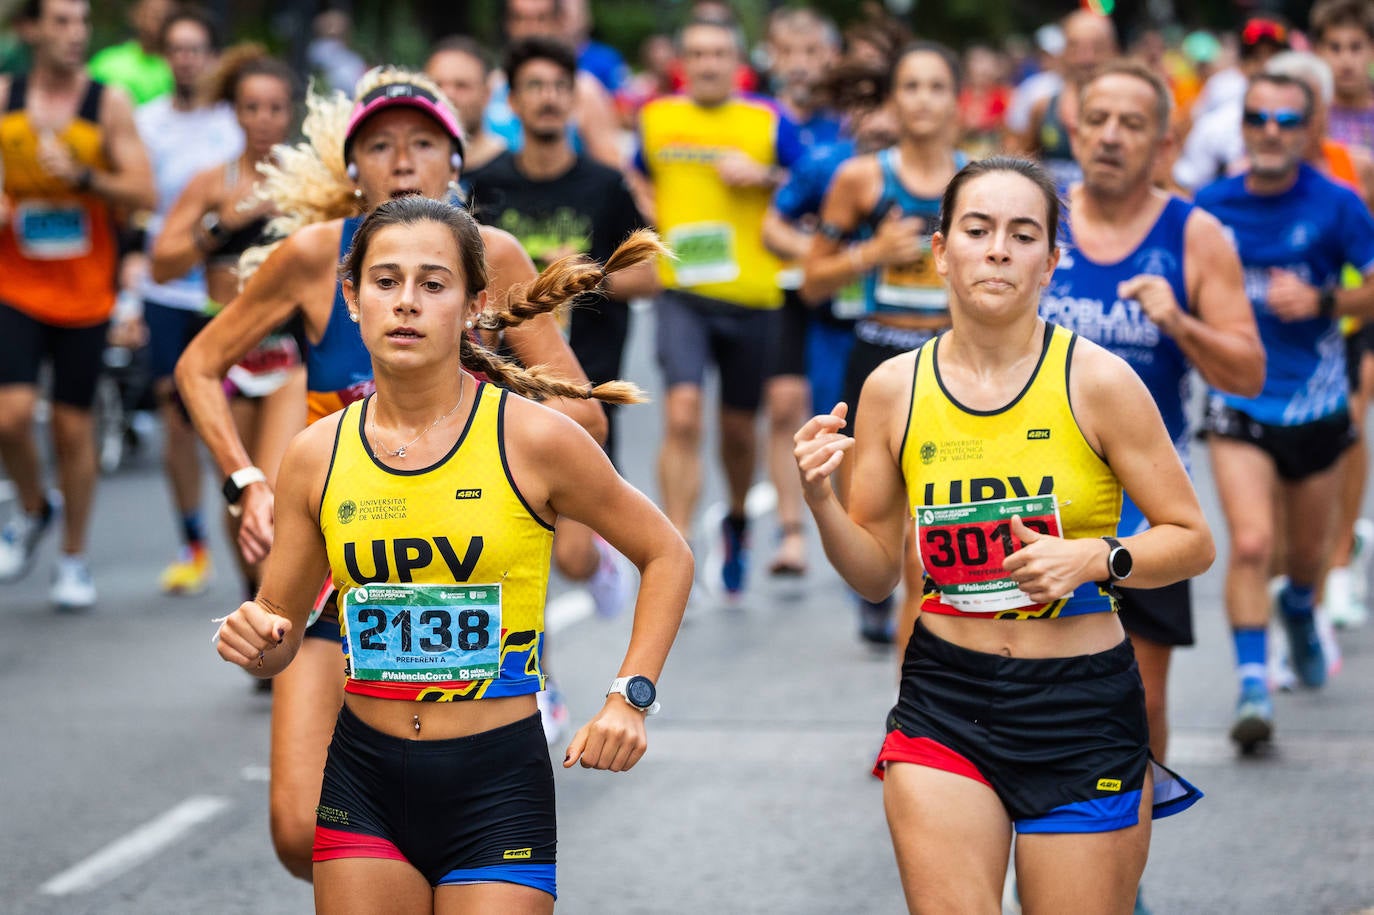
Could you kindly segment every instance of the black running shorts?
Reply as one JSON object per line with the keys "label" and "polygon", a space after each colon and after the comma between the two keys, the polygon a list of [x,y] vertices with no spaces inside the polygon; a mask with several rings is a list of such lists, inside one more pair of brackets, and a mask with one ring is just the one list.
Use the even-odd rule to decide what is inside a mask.
{"label": "black running shorts", "polygon": [[52,365],[52,401],[63,405],[88,410],[92,407],[107,340],[108,321],[85,327],[66,327],[44,323],[4,303],[0,303],[0,385],[37,385],[42,362],[50,361]]}
{"label": "black running shorts", "polygon": [[1150,759],[1143,689],[1129,639],[1099,654],[1047,659],[1024,659],[972,651],[936,637],[918,619],[906,651],[898,700],[888,719],[889,733],[878,759],[878,775],[888,763],[912,763],[961,774],[993,789],[1020,833],[1096,833],[1131,827],[1138,822],[1145,772],[1153,765],[1153,807],[1155,819],[1182,811],[1202,796],[1196,789]]}
{"label": "black running shorts", "polygon": [[1279,477],[1287,481],[1300,481],[1330,468],[1356,439],[1348,413],[1344,411],[1307,423],[1291,426],[1277,426],[1260,423],[1244,413],[1229,406],[1217,396],[1209,400],[1204,422],[1207,434],[1244,442],[1262,450],[1273,459]]}
{"label": "black running shorts", "polygon": [[539,714],[482,733],[446,740],[415,740],[392,737],[367,726],[345,705],[340,713],[326,763],[317,820],[313,861],[360,857],[404,860],[420,871],[433,886],[493,882],[527,885],[556,896],[555,865],[556,841],[554,778]]}

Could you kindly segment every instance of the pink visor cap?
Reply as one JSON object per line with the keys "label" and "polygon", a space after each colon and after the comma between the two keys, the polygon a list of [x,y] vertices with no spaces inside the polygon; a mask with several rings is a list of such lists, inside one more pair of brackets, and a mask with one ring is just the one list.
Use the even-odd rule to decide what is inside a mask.
{"label": "pink visor cap", "polygon": [[349,150],[357,132],[365,121],[381,111],[395,107],[408,107],[417,109],[427,114],[438,122],[454,143],[460,156],[464,153],[463,133],[456,117],[449,105],[421,86],[406,82],[398,82],[377,87],[357,102],[348,121],[344,149],[345,160],[348,160]]}

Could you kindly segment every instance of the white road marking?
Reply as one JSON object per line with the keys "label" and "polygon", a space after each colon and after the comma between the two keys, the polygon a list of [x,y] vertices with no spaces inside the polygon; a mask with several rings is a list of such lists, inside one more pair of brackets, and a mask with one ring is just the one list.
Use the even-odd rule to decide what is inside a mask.
{"label": "white road marking", "polygon": [[589,592],[584,588],[580,587],[563,592],[549,601],[545,610],[545,634],[552,634],[570,627],[594,614],[594,604]]}
{"label": "white road marking", "polygon": [[60,896],[88,891],[144,863],[197,825],[216,816],[229,806],[228,799],[211,796],[194,796],[101,849],[83,861],[51,878],[38,889],[41,894]]}
{"label": "white road marking", "polygon": [[243,781],[256,782],[266,782],[270,781],[270,767],[261,765],[246,765],[241,768],[240,772],[240,776]]}

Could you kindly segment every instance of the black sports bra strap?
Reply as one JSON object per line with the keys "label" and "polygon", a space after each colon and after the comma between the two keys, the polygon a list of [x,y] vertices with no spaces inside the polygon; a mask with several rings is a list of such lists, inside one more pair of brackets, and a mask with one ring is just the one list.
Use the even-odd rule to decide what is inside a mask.
{"label": "black sports bra strap", "polygon": [[89,83],[78,112],[79,117],[93,124],[99,124],[100,106],[103,95],[104,85],[92,79]]}
{"label": "black sports bra strap", "polygon": [[27,74],[15,74],[11,80],[5,112],[22,111],[25,106],[27,90]]}

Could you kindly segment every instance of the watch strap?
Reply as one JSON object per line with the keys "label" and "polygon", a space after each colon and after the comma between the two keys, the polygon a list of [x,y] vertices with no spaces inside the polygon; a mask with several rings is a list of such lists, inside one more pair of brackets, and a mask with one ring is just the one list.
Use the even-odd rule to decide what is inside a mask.
{"label": "watch strap", "polygon": [[661,705],[656,699],[648,708],[641,708],[630,701],[628,694],[628,683],[634,676],[626,676],[613,679],[605,695],[620,694],[627,704],[649,716],[659,712]]}
{"label": "watch strap", "polygon": [[255,466],[248,466],[235,471],[229,475],[223,488],[223,493],[231,508],[237,507],[246,488],[254,483],[266,482],[266,475],[261,469]]}

